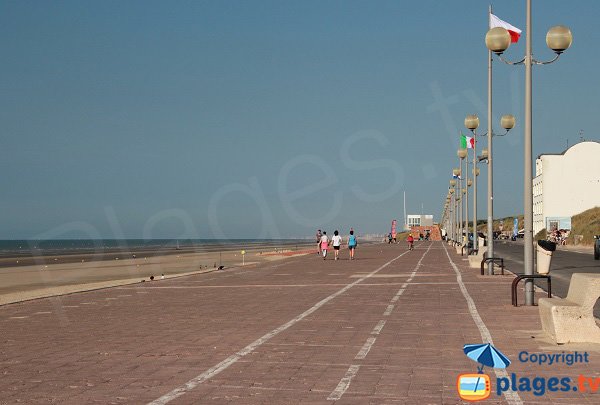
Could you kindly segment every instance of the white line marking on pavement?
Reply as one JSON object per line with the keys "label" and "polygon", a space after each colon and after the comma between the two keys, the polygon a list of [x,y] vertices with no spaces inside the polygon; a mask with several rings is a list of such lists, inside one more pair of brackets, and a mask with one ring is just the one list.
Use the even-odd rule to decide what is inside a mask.
{"label": "white line marking on pavement", "polygon": [[[374,278],[399,278],[406,277],[406,274],[382,274],[384,275],[378,275],[372,277]],[[350,278],[354,278],[361,277],[361,275],[351,275]]]}
{"label": "white line marking on pavement", "polygon": [[[385,268],[408,252],[404,252],[363,277],[347,285],[341,289],[320,301],[304,312],[286,323],[271,331],[221,362],[192,379],[186,383],[151,402],[150,405],[163,405],[177,398],[218,374],[237,362],[238,360],[247,355],[272,338],[282,332],[299,322],[316,311],[330,301],[349,290],[356,285],[369,278]],[[354,374],[359,370],[357,365]]]}
{"label": "white line marking on pavement", "polygon": [[398,300],[405,290],[405,288],[401,288],[397,293],[391,300],[391,302],[395,302],[398,301]]}
{"label": "white line marking on pavement", "polygon": [[339,383],[335,390],[330,394],[327,400],[331,401],[335,401],[341,399],[341,398],[345,392],[349,387],[352,379],[357,373],[359,369],[360,365],[351,365],[344,377]]}
{"label": "white line marking on pavement", "polygon": [[[154,289],[209,289],[232,288],[263,288],[286,287],[313,287],[317,285],[320,286],[332,286],[337,287],[342,286],[346,286],[346,284],[340,283],[329,284],[319,283],[314,284],[265,284],[229,285],[216,285],[194,286],[161,286],[151,287]],[[388,285],[386,284],[371,284],[376,286],[381,285]],[[370,283],[365,285],[371,285]]]}
{"label": "white line marking on pavement", "polygon": [[[399,289],[395,296],[391,299],[391,303],[397,302],[401,295],[402,295],[409,284],[415,276],[418,270],[422,265],[422,262],[425,256],[429,251],[431,248],[431,244],[430,246],[424,253],[410,275],[409,279],[407,279],[407,282],[403,283],[401,289]],[[384,315],[386,315],[385,312]]]}
{"label": "white line marking on pavement", "polygon": [[386,324],[386,320],[380,320],[376,326],[374,328],[371,333],[372,335],[376,335],[380,334],[381,331],[385,325]]}
{"label": "white line marking on pavement", "polygon": [[[348,387],[351,379],[348,379],[348,374],[353,367],[352,365],[346,374],[341,380],[337,387],[328,398],[328,400],[339,400]],[[421,266],[424,258],[431,248],[431,244],[428,249],[423,254],[412,272],[410,277],[407,281],[391,300],[391,302],[397,301],[401,294],[404,292],[405,288]],[[361,360],[365,358],[377,339],[375,337],[369,337],[355,358],[355,360]],[[371,333],[373,335],[379,335],[386,323],[386,320],[380,320]],[[358,365],[356,369],[352,377],[355,376],[358,371]],[[391,306],[393,309],[393,305],[389,305],[388,308]],[[340,389],[341,386],[344,389]]]}
{"label": "white line marking on pavement", "polygon": [[[456,265],[452,260],[445,246],[442,244],[443,247],[452,267],[456,274],[456,279],[462,293],[467,303],[471,315],[480,333],[483,343],[488,343],[493,344],[493,342],[491,334],[486,326],[477,310],[476,306],[465,285],[462,280],[462,277],[459,270]],[[508,403],[512,405],[522,405],[523,403],[518,393],[511,391],[506,391],[502,394],[506,397]],[[503,369],[494,369],[496,376],[501,377],[508,378],[507,372]]]}
{"label": "white line marking on pavement", "polygon": [[27,316],[14,316],[12,317],[8,318],[10,319],[25,319],[29,317]]}
{"label": "white line marking on pavement", "polygon": [[389,305],[388,305],[384,313],[383,312],[383,316],[389,316],[393,310],[395,306],[391,304]]}
{"label": "white line marking on pavement", "polygon": [[[374,343],[375,343],[376,339],[375,337],[369,337],[363,346],[360,350],[354,358],[358,360],[362,359],[366,359],[365,358],[369,352]],[[339,383],[338,386],[339,388]]]}

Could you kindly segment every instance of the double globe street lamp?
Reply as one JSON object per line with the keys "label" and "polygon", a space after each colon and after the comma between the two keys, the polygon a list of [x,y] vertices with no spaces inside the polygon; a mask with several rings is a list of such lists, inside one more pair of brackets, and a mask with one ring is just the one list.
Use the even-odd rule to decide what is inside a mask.
{"label": "double globe street lamp", "polygon": [[[465,216],[462,215],[463,211],[463,207],[461,205],[461,215],[464,219],[464,226],[461,220],[461,224],[460,245],[464,244],[463,233],[465,230],[468,234],[468,194],[465,187],[460,187],[462,196],[464,199],[464,208]],[[457,150],[457,155],[459,159],[459,164],[461,173],[465,175],[460,177],[465,185],[468,181],[468,170],[464,170],[463,169],[463,162],[468,154],[466,149],[461,148]],[[467,168],[468,164],[465,162],[465,169]],[[467,249],[467,255],[468,253],[468,247]]]}
{"label": "double globe street lamp", "polygon": [[[469,115],[464,119],[465,127],[472,133],[474,141],[473,144],[473,234],[473,249],[478,251],[477,218],[477,178],[480,169],[476,166],[478,161],[486,160],[488,165],[488,193],[487,191],[488,213],[487,230],[488,246],[487,257],[493,257],[493,170],[491,153],[487,152],[492,149],[490,141],[487,149],[482,149],[482,157],[477,157],[476,148],[478,136],[488,136],[488,140],[493,136],[504,136],[515,126],[515,119],[513,115],[508,114],[501,117],[501,125],[506,131],[501,134],[491,133],[477,134],[476,130],[479,126],[479,118],[475,115]],[[493,274],[493,267],[488,267],[489,274]]]}
{"label": "double globe street lamp", "polygon": [[[467,236],[466,242],[467,246],[467,255],[469,255],[468,244],[468,229],[469,231],[468,222],[469,222],[468,217],[468,189],[473,186],[472,185],[473,183],[471,179],[467,179],[465,189],[463,190],[463,194],[465,194],[465,202],[466,200],[465,209],[466,214],[465,217],[465,224],[464,226],[466,230]],[[468,162],[465,162],[465,166],[468,166]]]}
{"label": "double globe street lamp", "polygon": [[455,206],[455,200],[454,196],[455,188],[454,190],[455,184],[455,180],[450,180],[449,195],[450,199],[449,204],[450,202],[449,217],[449,234],[450,240],[453,246],[455,242],[455,232],[456,222],[455,217],[456,213]]}
{"label": "double globe street lamp", "polygon": [[444,212],[442,216],[444,218],[443,222],[444,224],[444,228],[446,231],[445,235],[445,240],[449,242],[450,238],[450,218],[451,212],[450,214],[451,195],[449,191],[448,192],[444,208]]}
{"label": "double globe street lamp", "polygon": [[453,245],[456,241],[457,214],[456,205],[456,197],[455,193],[456,181],[453,179],[449,181],[450,186],[449,191],[451,199],[451,219],[450,234]]}
{"label": "double globe street lamp", "polygon": [[460,243],[462,232],[462,223],[463,207],[463,203],[462,196],[460,192],[462,186],[461,175],[461,168],[453,168],[453,178],[455,178],[456,187],[458,191],[456,196],[457,202],[457,208],[458,208],[456,221],[457,219],[456,239],[458,246]]}
{"label": "double globe street lamp", "polygon": [[[505,63],[511,65],[525,65],[525,108],[524,131],[524,217],[524,275],[533,275],[534,264],[533,251],[533,211],[532,170],[532,65],[545,65],[555,62],[560,56],[565,51],[571,46],[573,38],[570,29],[564,26],[553,26],[546,34],[546,44],[555,54],[553,59],[546,61],[534,60],[532,53],[532,40],[531,29],[532,25],[531,0],[527,0],[526,9],[526,49],[524,58],[516,62],[509,61],[503,58],[502,54],[509,48],[511,42],[510,35],[507,30],[501,27],[496,27],[489,30],[486,35],[485,40],[487,48],[494,53]],[[525,305],[533,305],[533,279],[528,279],[525,285]]]}

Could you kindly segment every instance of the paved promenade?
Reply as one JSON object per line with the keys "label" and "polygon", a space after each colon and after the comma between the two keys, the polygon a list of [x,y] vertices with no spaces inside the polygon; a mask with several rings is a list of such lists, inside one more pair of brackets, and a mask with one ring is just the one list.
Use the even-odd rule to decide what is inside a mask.
{"label": "paved promenade", "polygon": [[[600,387],[600,346],[588,345],[553,345],[541,332],[537,306],[513,308],[510,302],[510,276],[479,276],[479,270],[466,268],[465,261],[443,242],[422,242],[410,253],[403,244],[359,247],[356,261],[348,261],[345,250],[341,261],[325,260],[312,255],[168,280],[163,280],[0,306],[0,404],[66,404],[226,404],[460,404],[456,384],[459,373],[477,373],[477,364],[463,355],[463,344],[491,342],[513,362],[506,370],[485,369],[491,380],[491,396],[481,403],[537,404],[562,403],[575,404],[600,403],[600,393],[590,393],[590,387]],[[541,365],[518,360],[524,354],[567,354],[587,352],[589,363]],[[549,383],[552,378],[572,378],[568,390],[555,390]],[[503,395],[496,394],[499,384],[507,387]],[[511,390],[511,378],[515,378],[515,391]]]}

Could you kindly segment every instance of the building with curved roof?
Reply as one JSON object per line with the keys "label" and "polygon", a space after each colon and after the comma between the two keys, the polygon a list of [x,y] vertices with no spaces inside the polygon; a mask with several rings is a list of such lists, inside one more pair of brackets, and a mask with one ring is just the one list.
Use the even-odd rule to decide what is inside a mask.
{"label": "building with curved roof", "polygon": [[582,141],[557,154],[542,154],[537,157],[535,166],[536,175],[533,181],[533,225],[534,235],[544,228],[549,231],[556,229],[571,229],[571,217],[586,210],[600,205],[600,142],[594,141]]}

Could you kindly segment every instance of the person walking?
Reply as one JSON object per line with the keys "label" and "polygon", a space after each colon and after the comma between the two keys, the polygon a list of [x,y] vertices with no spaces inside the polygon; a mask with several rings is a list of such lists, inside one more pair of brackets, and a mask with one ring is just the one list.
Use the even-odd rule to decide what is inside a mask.
{"label": "person walking", "polygon": [[326,259],[329,242],[329,240],[327,236],[325,231],[323,231],[320,241],[320,247],[324,261]]}
{"label": "person walking", "polygon": [[316,235],[317,251],[317,255],[321,256],[321,250],[320,246],[322,234],[322,231],[319,229],[318,228]]}
{"label": "person walking", "polygon": [[408,246],[409,250],[413,250],[414,248],[414,239],[412,235],[413,234],[409,234],[407,238]]}
{"label": "person walking", "polygon": [[350,255],[350,260],[354,260],[355,249],[356,249],[357,244],[357,240],[353,230],[351,228],[350,233],[348,240],[348,247]]}
{"label": "person walking", "polygon": [[332,244],[334,251],[334,260],[338,260],[340,247],[341,245],[342,239],[340,235],[339,234],[338,230],[334,230],[334,235],[332,238]]}

